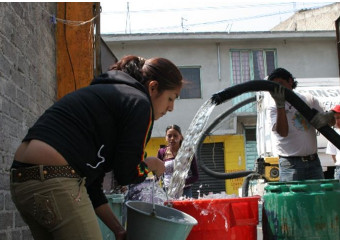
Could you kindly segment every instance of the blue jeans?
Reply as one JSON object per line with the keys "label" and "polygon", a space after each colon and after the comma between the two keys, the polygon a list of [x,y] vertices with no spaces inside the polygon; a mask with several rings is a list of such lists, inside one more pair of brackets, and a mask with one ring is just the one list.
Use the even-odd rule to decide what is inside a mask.
{"label": "blue jeans", "polygon": [[336,179],[340,180],[340,166],[336,166],[335,170],[334,171],[334,179]]}
{"label": "blue jeans", "polygon": [[292,181],[297,181],[311,179],[324,179],[324,176],[320,160],[318,156],[314,160],[304,161],[299,157],[283,157],[281,156],[279,160],[279,170],[280,180],[281,182]]}
{"label": "blue jeans", "polygon": [[188,198],[192,198],[192,187],[190,186],[183,189],[183,196]]}

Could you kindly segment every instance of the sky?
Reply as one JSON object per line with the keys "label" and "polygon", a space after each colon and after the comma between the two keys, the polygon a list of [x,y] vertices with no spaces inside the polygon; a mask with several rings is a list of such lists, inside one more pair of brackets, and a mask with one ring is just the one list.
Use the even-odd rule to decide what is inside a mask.
{"label": "sky", "polygon": [[324,1],[314,2],[296,2],[270,1],[264,2],[255,0],[246,2],[238,1],[214,0],[209,1],[189,0],[130,0],[116,0],[112,1],[106,0],[100,3],[102,8],[101,19],[101,34],[148,33],[181,32],[228,32],[251,31],[268,31],[281,22],[287,19],[299,10],[319,7],[333,3]]}

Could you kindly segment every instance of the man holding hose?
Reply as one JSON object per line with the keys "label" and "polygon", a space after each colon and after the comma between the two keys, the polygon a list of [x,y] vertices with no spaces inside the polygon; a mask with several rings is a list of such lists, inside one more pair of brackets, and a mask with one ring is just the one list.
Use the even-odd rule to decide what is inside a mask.
{"label": "man holding hose", "polygon": [[280,181],[290,181],[312,179],[324,179],[324,176],[320,160],[317,153],[317,145],[316,130],[328,124],[334,125],[334,111],[324,112],[322,107],[318,100],[308,93],[304,95],[296,93],[309,107],[318,111],[310,122],[289,103],[285,99],[285,88],[292,90],[296,88],[297,82],[290,72],[283,68],[277,68],[269,75],[268,80],[280,84],[270,94],[274,100],[267,110],[270,117],[270,125],[272,129],[274,137],[273,145],[276,149],[279,156],[279,167]]}

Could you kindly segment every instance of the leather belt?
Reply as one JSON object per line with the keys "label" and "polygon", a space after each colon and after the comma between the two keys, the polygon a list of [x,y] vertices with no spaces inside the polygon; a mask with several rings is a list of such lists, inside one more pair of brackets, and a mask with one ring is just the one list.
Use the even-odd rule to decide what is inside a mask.
{"label": "leather belt", "polygon": [[11,169],[11,181],[14,182],[24,182],[30,180],[39,180],[43,181],[48,179],[60,177],[73,178],[80,178],[80,174],[79,176],[72,167],[68,165],[64,166],[51,166],[35,165],[37,166],[30,167],[26,167],[15,169]]}
{"label": "leather belt", "polygon": [[281,156],[281,155],[278,157],[282,158],[280,157],[285,158],[300,158],[303,162],[312,161],[316,160],[318,156],[316,152],[315,154],[304,156]]}

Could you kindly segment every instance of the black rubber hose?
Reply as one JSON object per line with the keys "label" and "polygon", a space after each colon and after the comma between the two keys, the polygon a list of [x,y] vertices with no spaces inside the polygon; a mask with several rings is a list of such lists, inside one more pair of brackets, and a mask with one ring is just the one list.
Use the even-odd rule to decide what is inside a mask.
{"label": "black rubber hose", "polygon": [[262,179],[262,178],[261,174],[257,173],[252,173],[247,176],[246,177],[243,182],[242,187],[242,197],[246,197],[248,196],[249,182],[250,180],[257,179]]}
{"label": "black rubber hose", "polygon": [[[213,94],[211,99],[214,104],[218,105],[245,92],[264,91],[274,91],[274,88],[280,84],[274,82],[266,80],[254,80],[240,84],[227,88],[217,93]],[[317,112],[317,110],[311,108],[301,99],[292,91],[286,88],[285,89],[285,99],[293,106],[309,121],[314,117]],[[330,126],[325,126],[318,129],[318,131],[322,134],[340,150],[340,135],[335,132]]]}
{"label": "black rubber hose", "polygon": [[214,177],[218,179],[232,179],[237,178],[244,177],[252,173],[254,173],[254,171],[243,171],[228,173],[215,172],[208,168],[201,159],[201,147],[204,140],[209,134],[213,128],[217,125],[227,116],[248,103],[256,101],[256,97],[255,96],[247,99],[237,104],[222,114],[220,115],[207,127],[199,140],[197,147],[198,150],[196,154],[196,158],[198,159],[199,167],[208,175]]}

